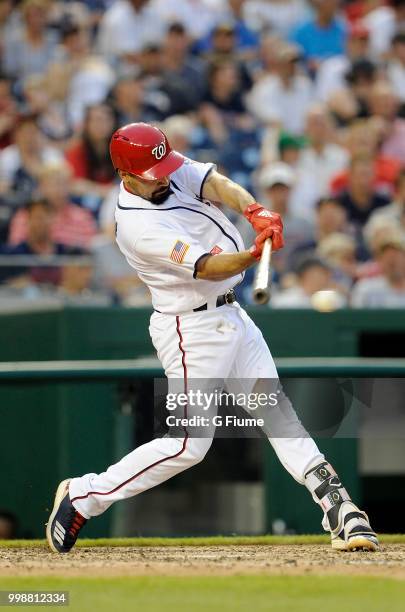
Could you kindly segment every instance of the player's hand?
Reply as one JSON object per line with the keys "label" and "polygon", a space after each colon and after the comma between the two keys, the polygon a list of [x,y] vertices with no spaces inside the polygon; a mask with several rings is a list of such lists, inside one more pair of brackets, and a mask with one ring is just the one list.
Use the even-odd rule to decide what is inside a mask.
{"label": "player's hand", "polygon": [[249,249],[250,254],[257,260],[259,261],[261,257],[265,241],[269,238],[273,239],[272,240],[272,251],[276,251],[281,249],[284,245],[284,241],[282,233],[273,229],[269,227],[264,230],[256,237],[254,245]]}
{"label": "player's hand", "polygon": [[283,230],[283,224],[281,216],[277,213],[268,210],[258,203],[253,203],[248,206],[243,213],[246,219],[250,222],[257,234],[259,234],[264,230],[270,227],[281,234]]}

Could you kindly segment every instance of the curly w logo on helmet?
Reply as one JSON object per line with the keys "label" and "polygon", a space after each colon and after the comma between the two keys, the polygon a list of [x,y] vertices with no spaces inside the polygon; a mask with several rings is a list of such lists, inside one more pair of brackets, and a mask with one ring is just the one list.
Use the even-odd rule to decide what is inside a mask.
{"label": "curly w logo on helmet", "polygon": [[153,148],[152,151],[151,151],[155,158],[158,160],[162,159],[165,155],[166,153],[166,146],[165,142],[162,142],[162,143]]}

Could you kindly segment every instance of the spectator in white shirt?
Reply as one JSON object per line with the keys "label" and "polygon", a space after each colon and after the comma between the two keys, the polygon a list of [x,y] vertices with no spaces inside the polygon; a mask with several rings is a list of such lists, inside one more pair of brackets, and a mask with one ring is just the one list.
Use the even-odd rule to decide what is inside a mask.
{"label": "spectator in white shirt", "polygon": [[307,114],[305,134],[310,144],[301,151],[297,166],[297,178],[291,205],[291,211],[294,215],[298,215],[309,219],[313,218],[317,201],[323,196],[329,192],[329,185],[333,176],[347,167],[349,162],[349,154],[344,148],[333,142],[334,136],[334,126],[330,115],[326,107],[320,104],[312,105]]}
{"label": "spectator in white shirt", "polygon": [[165,25],[160,13],[150,0],[118,0],[105,12],[100,24],[98,36],[98,45],[100,53],[113,60],[121,59],[131,64],[136,63],[139,52],[148,44],[157,44],[162,40],[165,29]]}
{"label": "spectator in white shirt", "polygon": [[205,36],[221,21],[227,18],[228,14],[228,8],[226,0],[152,0],[153,7],[158,13],[160,18],[164,20],[165,26],[175,22],[181,22],[189,33],[193,39],[199,39]]}
{"label": "spectator in white shirt", "polygon": [[375,257],[380,267],[380,275],[370,278],[363,279],[357,283],[353,289],[351,303],[354,308],[405,308],[405,240],[403,234],[393,230],[391,234],[387,234],[381,240],[375,250]]}
{"label": "spectator in white shirt", "polygon": [[85,115],[86,107],[100,103],[104,101],[115,80],[114,72],[104,58],[94,53],[91,47],[91,36],[88,27],[74,23],[67,23],[63,29],[61,43],[55,56],[55,62],[51,66],[49,78],[57,75],[65,81],[66,90],[65,103],[69,119],[75,128],[80,128]]}
{"label": "spectator in white shirt", "polygon": [[276,70],[276,74],[264,76],[256,83],[248,96],[248,106],[252,114],[261,122],[267,125],[281,127],[290,132],[300,135],[304,129],[306,113],[313,98],[313,86],[308,77],[299,70],[298,63],[300,56],[298,48],[289,44],[281,44],[278,49]]}
{"label": "spectator in white shirt", "polygon": [[392,86],[395,90],[403,105],[405,102],[405,32],[400,32],[393,37],[392,44],[392,56],[387,65],[387,76]]}
{"label": "spectator in white shirt", "polygon": [[251,28],[258,30],[270,30],[275,31],[284,37],[287,37],[297,24],[303,21],[309,13],[308,3],[304,0],[247,0],[245,8],[246,19]]}
{"label": "spectator in white shirt", "polygon": [[364,24],[370,32],[371,40],[371,52],[375,58],[380,57],[388,52],[391,44],[392,37],[405,26],[405,0],[391,0],[391,6],[387,6],[385,0],[369,0],[365,3],[367,11],[367,5],[371,6],[372,10],[367,13],[362,20]]}
{"label": "spectator in white shirt", "polygon": [[345,55],[337,55],[323,61],[320,65],[316,75],[316,95],[318,99],[324,102],[328,102],[335,93],[346,88],[347,84],[345,77],[349,70],[352,62],[368,56],[369,52],[369,33],[364,25],[357,23],[350,28],[347,43]]}

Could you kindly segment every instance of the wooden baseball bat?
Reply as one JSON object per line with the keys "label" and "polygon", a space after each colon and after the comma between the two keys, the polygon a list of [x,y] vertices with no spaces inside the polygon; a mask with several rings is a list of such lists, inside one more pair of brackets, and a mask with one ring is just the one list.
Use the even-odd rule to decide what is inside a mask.
{"label": "wooden baseball bat", "polygon": [[261,258],[256,270],[252,289],[253,301],[257,304],[265,304],[269,302],[271,291],[270,283],[271,281],[271,266],[272,242],[270,238],[267,238],[264,244]]}

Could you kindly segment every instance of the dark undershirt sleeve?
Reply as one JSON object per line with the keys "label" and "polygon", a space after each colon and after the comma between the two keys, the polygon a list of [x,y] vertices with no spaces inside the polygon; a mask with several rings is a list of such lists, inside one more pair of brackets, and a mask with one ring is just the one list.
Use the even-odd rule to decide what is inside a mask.
{"label": "dark undershirt sleeve", "polygon": [[194,267],[193,278],[196,279],[197,279],[197,274],[198,272],[197,267],[200,260],[205,257],[211,255],[210,253],[205,253],[198,257],[198,258],[195,262]]}

